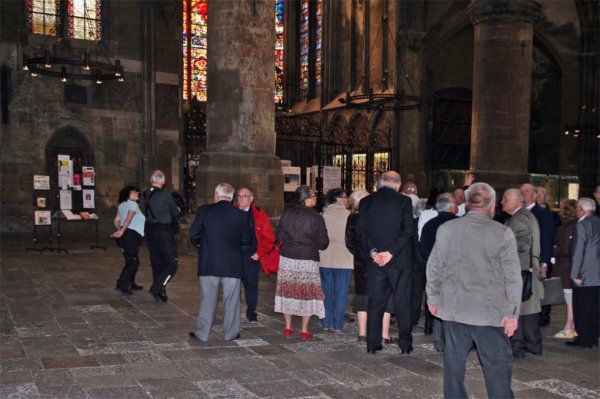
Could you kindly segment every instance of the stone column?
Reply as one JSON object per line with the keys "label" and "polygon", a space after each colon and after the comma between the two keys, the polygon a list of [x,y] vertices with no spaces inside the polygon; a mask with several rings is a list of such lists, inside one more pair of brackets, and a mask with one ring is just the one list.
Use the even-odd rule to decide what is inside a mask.
{"label": "stone column", "polygon": [[212,203],[215,186],[221,182],[228,182],[236,188],[247,186],[253,190],[256,204],[265,209],[270,216],[280,215],[283,209],[283,180],[279,158],[275,157],[274,98],[275,75],[274,70],[274,4],[272,0],[234,1],[219,1],[209,1],[208,46],[207,148],[201,156],[197,177],[197,204]]}
{"label": "stone column", "polygon": [[533,25],[541,16],[541,5],[533,0],[473,0],[467,10],[474,27],[473,105],[472,118],[470,165],[473,172],[477,174],[477,180],[487,182],[501,188],[521,183],[529,179],[527,174],[530,121]]}

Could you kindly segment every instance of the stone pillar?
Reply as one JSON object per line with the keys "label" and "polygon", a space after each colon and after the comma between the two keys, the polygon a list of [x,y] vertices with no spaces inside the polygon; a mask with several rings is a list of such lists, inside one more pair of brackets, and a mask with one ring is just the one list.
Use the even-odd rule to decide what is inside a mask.
{"label": "stone pillar", "polygon": [[280,215],[283,209],[283,180],[280,161],[275,155],[274,100],[275,77],[274,72],[274,4],[272,0],[256,0],[252,1],[209,1],[208,50],[207,146],[207,151],[201,155],[197,176],[197,204],[212,203],[215,186],[221,182],[228,182],[236,188],[247,185],[254,191],[256,203],[271,216]]}
{"label": "stone pillar", "polygon": [[472,117],[470,166],[479,181],[485,181],[500,188],[517,185],[529,179],[527,172],[529,140],[533,33],[533,25],[541,16],[541,5],[531,0],[472,0],[467,10],[474,27],[473,106]]}

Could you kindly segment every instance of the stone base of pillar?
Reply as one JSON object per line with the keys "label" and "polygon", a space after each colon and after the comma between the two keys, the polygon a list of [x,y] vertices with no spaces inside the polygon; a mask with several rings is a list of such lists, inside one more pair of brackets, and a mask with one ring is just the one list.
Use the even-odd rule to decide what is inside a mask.
{"label": "stone base of pillar", "polygon": [[276,217],[281,215],[283,211],[283,177],[280,159],[273,155],[268,154],[227,151],[207,151],[201,154],[196,175],[196,202],[198,206],[208,203],[214,203],[214,190],[217,185],[224,182],[231,184],[236,190],[244,186],[248,187],[253,191],[256,205],[265,210],[270,217]]}
{"label": "stone base of pillar", "polygon": [[497,198],[500,199],[504,191],[509,188],[519,188],[524,183],[530,182],[531,178],[528,173],[502,172],[492,172],[490,171],[486,172],[474,171],[475,177],[475,182],[484,182],[489,184],[496,190]]}

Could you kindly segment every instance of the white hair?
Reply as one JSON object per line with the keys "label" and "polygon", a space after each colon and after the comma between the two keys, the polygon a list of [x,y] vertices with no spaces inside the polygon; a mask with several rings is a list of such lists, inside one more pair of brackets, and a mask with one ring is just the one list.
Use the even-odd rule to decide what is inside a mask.
{"label": "white hair", "polygon": [[232,200],[234,195],[235,191],[234,187],[227,183],[221,183],[216,186],[215,191],[219,197],[225,197],[229,199],[230,200]]}
{"label": "white hair", "polygon": [[164,184],[165,184],[165,177],[164,173],[160,170],[157,170],[153,171],[151,176],[150,179],[151,183]]}
{"label": "white hair", "polygon": [[578,200],[577,205],[578,206],[583,210],[588,213],[594,213],[596,209],[596,205],[594,200],[590,198],[584,197],[583,197]]}

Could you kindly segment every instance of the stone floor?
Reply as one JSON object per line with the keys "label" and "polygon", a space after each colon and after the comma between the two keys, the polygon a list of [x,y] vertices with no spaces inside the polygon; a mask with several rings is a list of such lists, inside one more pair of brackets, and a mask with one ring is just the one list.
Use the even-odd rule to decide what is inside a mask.
{"label": "stone floor", "polygon": [[[222,342],[220,315],[208,343],[193,341],[187,336],[194,326],[198,305],[198,286],[194,256],[181,255],[179,272],[168,289],[169,303],[156,303],[145,290],[126,298],[113,289],[123,261],[115,245],[107,240],[107,251],[93,250],[82,244],[66,244],[69,254],[24,252],[27,242],[4,239],[1,252],[0,334],[0,398],[378,398],[442,398],[442,355],[434,350],[421,325],[414,330],[415,350],[412,355],[401,355],[397,347],[389,346],[375,356],[367,355],[365,346],[356,341],[356,326],[351,323],[343,333],[323,332],[313,319],[314,341],[303,342],[297,337],[282,337],[283,319],[272,311],[275,277],[260,276],[259,324],[242,323],[241,340]],[[566,347],[562,341],[550,338],[564,320],[564,305],[553,309],[553,325],[544,329],[544,356],[530,356],[514,362],[513,387],[517,398],[600,398],[599,351]],[[487,397],[482,373],[474,351],[469,360],[467,382],[471,398]],[[142,248],[138,282],[148,287],[151,276],[146,248]]]}

